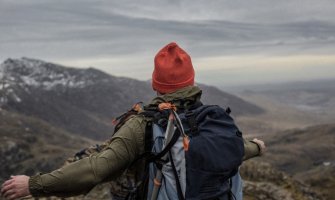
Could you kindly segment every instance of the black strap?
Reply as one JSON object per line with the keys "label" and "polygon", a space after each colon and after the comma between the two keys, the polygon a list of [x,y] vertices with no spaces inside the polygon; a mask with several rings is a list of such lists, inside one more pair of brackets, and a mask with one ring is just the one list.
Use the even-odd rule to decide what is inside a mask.
{"label": "black strap", "polygon": [[180,136],[181,132],[177,129],[174,133],[174,134],[171,139],[169,143],[166,145],[162,151],[155,155],[151,158],[148,158],[152,161],[158,160],[163,157],[166,153],[168,153],[173,146],[178,140]]}
{"label": "black strap", "polygon": [[194,110],[202,106],[204,104],[200,101],[197,101],[191,106],[190,107],[188,110]]}
{"label": "black strap", "polygon": [[[146,151],[137,158],[133,163],[134,163],[141,159],[146,158],[146,159],[148,163],[153,162],[160,162],[165,163],[167,162],[161,159],[172,147],[178,140],[180,136],[180,132],[177,128],[174,133],[170,141],[164,148],[162,151],[156,154],[151,151],[151,149],[149,150],[150,151]],[[152,142],[152,136],[150,137],[151,141]],[[150,146],[150,149],[152,146],[153,142]],[[152,130],[150,130],[151,132],[151,136],[152,134]],[[149,137],[147,134],[146,135],[146,137]],[[145,144],[145,148],[147,147]],[[149,144],[148,147],[149,149]],[[149,138],[148,139],[149,141]]]}
{"label": "black strap", "polygon": [[145,117],[152,118],[154,118],[154,115],[159,111],[148,110],[144,110],[144,111],[139,113],[139,115],[141,115]]}
{"label": "black strap", "polygon": [[232,180],[230,177],[228,181],[229,181],[229,186],[228,199],[231,200],[232,200],[232,198],[233,194],[231,188],[232,190]]}
{"label": "black strap", "polygon": [[187,111],[185,114],[185,116],[187,120],[188,124],[190,128],[190,132],[187,134],[196,135],[198,133],[198,129],[195,113],[191,111]]}
{"label": "black strap", "polygon": [[173,160],[171,151],[169,151],[169,155],[171,164],[175,178],[176,183],[176,187],[179,200],[183,200],[185,199],[183,195],[181,186],[178,174]]}
{"label": "black strap", "polygon": [[[230,200],[236,200],[236,198],[232,191],[232,183],[233,185],[232,180],[232,178],[230,178],[228,179],[229,183],[229,187],[228,198]],[[238,173],[238,168],[237,168],[233,170],[232,171],[229,176],[230,177],[232,177]]]}
{"label": "black strap", "polygon": [[152,121],[148,121],[145,128],[144,148],[145,152],[140,155],[130,164],[128,168],[132,166],[139,161],[143,159],[146,159],[145,167],[148,168],[150,162],[152,162],[150,159],[156,155],[152,153],[153,139],[152,141],[153,136],[152,127]]}
{"label": "black strap", "polygon": [[[145,151],[141,156],[140,154],[139,158],[134,161],[134,163],[146,157],[151,154],[151,152],[153,144],[152,135],[153,135],[152,128],[152,121],[148,121],[145,128],[145,138],[144,147]],[[140,199],[146,199],[147,197],[149,181],[149,161],[145,160],[145,172],[142,178],[142,183],[137,187],[139,188],[136,192],[136,196]]]}
{"label": "black strap", "polygon": [[145,132],[145,141],[144,145],[145,149],[145,152],[150,152],[152,148],[153,144],[153,139],[152,141],[153,136],[152,127],[152,123],[153,122],[149,121],[146,123]]}

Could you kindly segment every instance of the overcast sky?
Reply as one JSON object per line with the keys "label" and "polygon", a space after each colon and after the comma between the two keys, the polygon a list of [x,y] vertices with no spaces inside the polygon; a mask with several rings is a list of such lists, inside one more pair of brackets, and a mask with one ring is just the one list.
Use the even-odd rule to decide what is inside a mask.
{"label": "overcast sky", "polygon": [[139,0],[135,1],[117,0],[0,0],[0,61],[10,58],[29,57],[75,67],[87,67],[92,66],[114,75],[131,77],[143,80],[150,79],[153,66],[153,58],[158,50],[171,41],[175,41],[191,55],[196,72],[196,78],[198,82],[223,86],[268,82],[317,79],[322,78],[335,78],[335,0],[289,0],[285,1],[269,0],[163,0]]}

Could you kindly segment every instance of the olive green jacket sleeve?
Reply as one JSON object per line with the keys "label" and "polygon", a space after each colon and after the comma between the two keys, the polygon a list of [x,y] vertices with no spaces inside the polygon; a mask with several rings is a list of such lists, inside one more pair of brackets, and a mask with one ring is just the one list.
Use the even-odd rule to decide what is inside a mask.
{"label": "olive green jacket sleeve", "polygon": [[244,161],[249,159],[260,155],[260,149],[258,145],[258,144],[255,143],[251,141],[244,139],[244,155],[243,159]]}
{"label": "olive green jacket sleeve", "polygon": [[110,145],[102,152],[82,159],[49,173],[30,177],[29,184],[29,190],[33,196],[72,196],[78,194],[86,193],[96,185],[101,182],[111,180],[121,174],[133,161],[140,153],[144,151],[144,142],[145,120],[137,117],[134,117],[127,122],[115,135],[112,139]]}

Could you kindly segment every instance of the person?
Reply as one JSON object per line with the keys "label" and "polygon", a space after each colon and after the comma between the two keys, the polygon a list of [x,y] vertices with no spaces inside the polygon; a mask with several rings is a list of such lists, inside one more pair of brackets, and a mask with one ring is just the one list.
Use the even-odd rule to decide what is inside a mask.
{"label": "person", "polygon": [[[117,179],[122,174],[126,171],[134,172],[134,177],[138,180],[142,179],[145,168],[145,161],[134,162],[145,150],[145,130],[148,119],[140,115],[134,115],[118,130],[108,142],[108,144],[102,151],[95,153],[69,164],[49,173],[35,175],[30,177],[25,175],[11,176],[11,178],[3,183],[1,190],[1,195],[10,200],[23,197],[30,195],[34,197],[53,196],[65,197],[72,196],[89,192],[93,187],[100,183]],[[187,107],[200,100],[202,91],[194,83],[195,72],[189,55],[174,42],[167,45],[160,50],[155,57],[154,64],[154,70],[152,76],[152,88],[157,92],[157,96],[150,102],[148,106],[156,106],[160,103],[165,102],[173,102],[176,107]],[[244,160],[260,155],[266,149],[263,141],[255,139],[252,141],[244,140]],[[138,198],[142,200],[145,194],[140,194]]]}

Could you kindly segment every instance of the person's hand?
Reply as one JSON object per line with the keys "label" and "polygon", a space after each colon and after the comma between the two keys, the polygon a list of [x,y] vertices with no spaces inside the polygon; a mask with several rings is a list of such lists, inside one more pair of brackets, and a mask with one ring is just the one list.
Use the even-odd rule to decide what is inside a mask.
{"label": "person's hand", "polygon": [[11,176],[11,179],[8,180],[3,183],[1,187],[1,195],[7,199],[10,200],[12,200],[30,195],[29,186],[29,176],[21,175],[17,175],[19,176]]}
{"label": "person's hand", "polygon": [[263,155],[265,153],[266,149],[266,147],[264,141],[260,140],[256,138],[255,137],[252,141],[258,145],[260,150],[260,154],[258,155]]}

